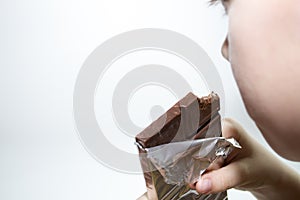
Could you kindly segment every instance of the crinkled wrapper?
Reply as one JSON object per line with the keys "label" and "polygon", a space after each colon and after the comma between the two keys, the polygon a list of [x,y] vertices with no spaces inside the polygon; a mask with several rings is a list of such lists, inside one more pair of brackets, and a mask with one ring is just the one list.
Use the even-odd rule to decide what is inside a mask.
{"label": "crinkled wrapper", "polygon": [[[208,138],[171,143],[150,148],[142,149],[142,147],[138,145],[141,151],[145,152],[146,158],[141,158],[148,162],[148,169],[142,169],[152,173],[150,174],[154,180],[153,185],[148,185],[148,192],[146,196],[150,200],[171,200],[175,199],[184,200],[198,200],[203,199],[214,200],[227,199],[227,195],[226,191],[221,193],[208,195],[200,194],[188,187],[188,184],[193,184],[208,170],[218,169],[223,165],[224,161],[234,148],[242,148],[234,138],[226,139],[222,137],[215,137],[211,138]],[[138,199],[144,199],[142,197]]]}

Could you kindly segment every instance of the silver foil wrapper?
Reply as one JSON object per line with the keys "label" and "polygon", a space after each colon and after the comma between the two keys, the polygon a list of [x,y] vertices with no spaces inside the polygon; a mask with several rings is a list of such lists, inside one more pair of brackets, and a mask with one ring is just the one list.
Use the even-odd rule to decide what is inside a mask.
{"label": "silver foil wrapper", "polygon": [[[201,176],[206,171],[220,168],[223,164],[228,155],[232,152],[234,148],[242,148],[234,138],[227,139],[222,137],[211,137],[213,138],[208,138],[171,143],[150,148],[141,149],[146,153],[150,168],[147,170],[151,171],[153,177],[164,178],[159,180],[160,182],[164,181],[168,186],[166,195],[159,197],[155,196],[151,196],[151,194],[145,195],[138,199],[161,200],[175,199],[182,200],[198,200],[202,199],[213,200],[220,200],[227,199],[227,195],[226,191],[222,193],[207,195],[198,194],[196,191],[189,188],[187,184],[195,183]],[[139,149],[143,147],[138,145]],[[176,191],[178,188],[182,188],[180,190]]]}

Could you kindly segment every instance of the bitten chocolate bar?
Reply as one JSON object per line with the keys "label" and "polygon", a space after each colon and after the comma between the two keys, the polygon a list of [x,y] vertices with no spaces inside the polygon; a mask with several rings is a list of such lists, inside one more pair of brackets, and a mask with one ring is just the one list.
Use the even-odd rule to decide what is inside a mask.
{"label": "bitten chocolate bar", "polygon": [[[220,109],[220,100],[217,94],[212,93],[207,96],[200,98],[189,92],[185,97],[178,102],[165,113],[136,136],[136,141],[139,147],[139,153],[144,155],[148,153],[145,149],[157,146],[170,143],[204,138],[217,137],[221,136],[221,129],[220,116],[218,112]],[[146,156],[140,156],[141,165],[144,172],[144,176],[147,188],[147,196],[149,200],[165,200],[184,199],[188,200],[199,199],[223,199],[227,196],[226,192],[208,196],[206,195],[200,195],[191,190],[187,185],[174,185],[166,183],[159,169],[156,168]]]}
{"label": "bitten chocolate bar", "polygon": [[149,148],[155,146],[172,142],[181,141],[187,139],[192,139],[197,130],[202,127],[206,125],[218,112],[220,108],[219,103],[219,98],[217,94],[213,93],[205,97],[199,98],[192,93],[188,93],[185,97],[178,102],[172,107],[164,114],[156,120],[136,136],[136,141],[145,148]]}

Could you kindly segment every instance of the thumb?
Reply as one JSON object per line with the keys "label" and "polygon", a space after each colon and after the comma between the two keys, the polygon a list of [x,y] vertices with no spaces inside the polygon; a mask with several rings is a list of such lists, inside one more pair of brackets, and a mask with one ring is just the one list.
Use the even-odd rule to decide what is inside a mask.
{"label": "thumb", "polygon": [[237,186],[244,182],[246,180],[247,170],[246,165],[245,165],[241,162],[233,162],[233,163],[217,170],[211,171],[207,173],[203,174],[196,184],[196,188],[197,192],[206,194],[213,193],[218,193]]}
{"label": "thumb", "polygon": [[230,118],[224,118],[222,121],[223,126],[222,127],[222,136],[226,138],[235,138],[236,140],[240,142],[241,136],[241,135],[245,135],[242,133],[245,132],[241,126],[234,120]]}

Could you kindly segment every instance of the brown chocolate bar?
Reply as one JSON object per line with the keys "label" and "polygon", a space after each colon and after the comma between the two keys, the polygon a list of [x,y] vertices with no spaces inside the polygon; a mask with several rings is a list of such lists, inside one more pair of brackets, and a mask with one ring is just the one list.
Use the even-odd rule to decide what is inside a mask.
{"label": "brown chocolate bar", "polygon": [[[220,108],[219,98],[217,94],[213,93],[207,96],[200,98],[189,92],[185,97],[178,102],[164,114],[136,136],[136,141],[140,146],[139,151],[141,155],[147,153],[145,149],[156,146],[173,142],[197,139],[209,137],[217,137],[221,135],[221,129],[220,116],[218,112]],[[197,198],[193,195],[188,193],[191,189],[187,185],[183,186],[173,185],[165,183],[164,179],[159,170],[155,168],[149,160],[145,156],[141,156],[140,159],[142,168],[144,172],[144,176],[148,190],[147,195],[150,200],[157,200],[190,199],[190,200],[203,198],[202,194]],[[216,195],[226,196],[226,191],[225,193]]]}
{"label": "brown chocolate bar", "polygon": [[198,129],[204,126],[216,115],[220,108],[219,103],[219,98],[216,93],[212,93],[205,97],[199,98],[192,93],[188,93],[185,97],[178,102],[164,114],[151,124],[149,126],[136,136],[136,140],[142,147],[147,148],[167,143],[191,139]]}

